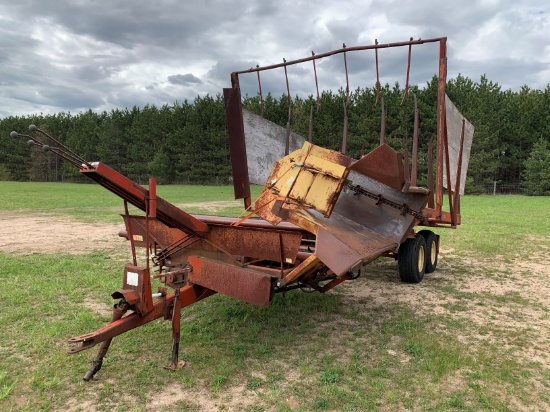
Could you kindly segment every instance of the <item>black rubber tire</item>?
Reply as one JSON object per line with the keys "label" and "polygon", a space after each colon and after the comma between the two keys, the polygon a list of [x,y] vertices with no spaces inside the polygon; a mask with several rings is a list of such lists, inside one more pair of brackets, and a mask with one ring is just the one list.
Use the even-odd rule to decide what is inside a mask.
{"label": "black rubber tire", "polygon": [[426,268],[425,273],[427,274],[431,273],[435,271],[437,267],[439,250],[439,237],[435,233],[430,230],[423,230],[417,233],[423,237],[424,237],[426,244]]}
{"label": "black rubber tire", "polygon": [[398,260],[399,274],[402,281],[409,283],[419,283],[424,278],[426,263],[425,255],[426,245],[424,237],[417,234],[414,238],[409,238],[403,243],[401,245],[398,251]]}

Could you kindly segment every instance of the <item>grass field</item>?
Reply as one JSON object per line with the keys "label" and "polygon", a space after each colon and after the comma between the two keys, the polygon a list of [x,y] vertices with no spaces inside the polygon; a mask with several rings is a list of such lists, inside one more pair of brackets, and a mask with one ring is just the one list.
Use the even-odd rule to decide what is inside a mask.
{"label": "grass field", "polygon": [[[101,371],[91,383],[81,381],[96,350],[67,356],[67,338],[97,329],[110,320],[111,293],[120,286],[127,245],[119,239],[114,247],[100,242],[85,254],[72,254],[72,240],[56,228],[60,221],[83,225],[91,234],[100,227],[114,228],[120,222],[121,200],[96,185],[0,182],[0,226],[9,227],[14,236],[29,236],[17,226],[26,218],[52,225],[50,230],[31,234],[33,246],[24,251],[14,249],[9,235],[0,238],[0,410],[76,410],[191,411],[211,410],[262,411],[362,411],[366,410],[471,411],[550,410],[550,269],[547,261],[550,254],[550,199],[513,196],[464,197],[462,201],[462,226],[455,230],[440,230],[442,248],[438,270],[416,285],[400,283],[395,261],[382,259],[364,268],[363,276],[324,295],[296,291],[276,296],[269,308],[259,308],[217,295],[183,310],[181,354],[187,363],[184,369],[173,373],[164,369],[170,358],[171,324],[160,320],[115,338]],[[237,215],[241,206],[233,200],[231,187],[159,186],[158,194],[190,211]],[[67,244],[63,252],[41,249],[59,238]]]}

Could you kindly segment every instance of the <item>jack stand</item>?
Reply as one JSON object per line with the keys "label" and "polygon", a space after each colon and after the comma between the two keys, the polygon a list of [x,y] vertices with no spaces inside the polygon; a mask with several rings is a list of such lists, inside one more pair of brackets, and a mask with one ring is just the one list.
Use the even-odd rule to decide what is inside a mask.
{"label": "jack stand", "polygon": [[[109,348],[112,339],[108,339],[101,343],[100,348],[96,357],[91,363],[90,368],[83,378],[84,381],[90,381],[99,370],[101,369],[103,360]],[[127,302],[122,300],[118,304],[113,305],[113,311],[111,323],[112,323],[122,318],[127,311],[129,306]]]}
{"label": "jack stand", "polygon": [[180,327],[181,312],[180,289],[177,289],[173,292],[175,293],[173,306],[172,319],[172,355],[170,363],[166,368],[173,371],[181,369],[184,367],[185,363],[183,360],[179,360]]}

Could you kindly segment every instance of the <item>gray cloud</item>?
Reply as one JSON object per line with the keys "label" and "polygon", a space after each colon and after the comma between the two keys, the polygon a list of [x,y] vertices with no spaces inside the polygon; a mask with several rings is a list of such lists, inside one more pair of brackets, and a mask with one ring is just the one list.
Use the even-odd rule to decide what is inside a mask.
{"label": "gray cloud", "polygon": [[168,79],[169,83],[177,85],[178,85],[201,84],[202,82],[199,78],[190,73],[188,73],[183,75],[181,74],[168,76]]}
{"label": "gray cloud", "polygon": [[[373,44],[375,39],[385,43],[417,38],[448,37],[449,78],[461,74],[477,81],[483,74],[504,88],[518,89],[525,84],[533,88],[544,88],[550,81],[550,40],[550,4],[545,0],[507,2],[496,0],[469,0],[441,2],[434,0],[407,2],[396,0],[361,0],[342,2],[302,0],[271,2],[252,0],[185,2],[170,0],[137,3],[130,0],[60,0],[53,2],[38,0],[0,1],[0,97],[3,102],[0,116],[86,110],[90,108],[97,111],[151,104],[159,105],[194,99],[197,95],[217,94],[230,85],[230,73],[259,65],[273,64],[309,56],[312,50],[318,54],[342,47]],[[412,48],[411,83],[423,85],[437,72],[438,48],[438,44]],[[347,53],[350,89],[375,85],[374,53]],[[407,48],[399,50],[380,49],[380,73],[382,83],[405,83]],[[342,54],[317,63],[320,90],[345,88],[346,82]],[[311,65],[288,67],[291,96],[316,94]],[[263,92],[278,95],[286,91],[283,69],[261,73]],[[255,95],[259,92],[256,74],[240,75],[243,94]]]}

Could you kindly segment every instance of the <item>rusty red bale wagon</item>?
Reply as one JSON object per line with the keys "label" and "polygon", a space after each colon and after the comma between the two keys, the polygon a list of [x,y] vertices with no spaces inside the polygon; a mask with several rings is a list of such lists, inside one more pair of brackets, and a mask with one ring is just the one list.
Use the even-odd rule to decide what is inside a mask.
{"label": "rusty red bale wagon", "polygon": [[[173,335],[171,369],[179,369],[180,310],[217,292],[255,305],[267,306],[275,293],[304,288],[324,293],[343,282],[357,278],[363,266],[382,256],[395,257],[402,281],[419,283],[425,274],[436,270],[440,238],[429,228],[438,227],[454,228],[461,223],[460,196],[463,190],[474,128],[456,109],[445,93],[447,65],[445,38],[348,47],[298,60],[231,73],[231,87],[224,90],[227,124],[235,197],[244,199],[245,217],[237,218],[189,214],[157,196],[154,178],[146,189],[101,162],[88,162],[34,125],[29,129],[52,141],[52,146],[35,137],[12,132],[12,136],[30,138],[29,142],[55,154],[77,167],[80,172],[123,199],[125,230],[120,233],[130,242],[133,261],[125,265],[121,289],[111,293],[118,303],[114,304],[112,322],[93,332],[72,338],[69,353],[76,353],[101,343],[100,349],[84,379],[89,381],[96,374],[114,337],[159,318],[171,320]],[[316,62],[332,56],[342,55],[346,77],[346,92],[349,96],[347,57],[350,53],[376,53],[377,103],[379,98],[378,50],[385,48],[408,48],[408,60],[404,101],[407,97],[412,49],[428,43],[439,43],[439,75],[437,99],[437,132],[435,148],[427,149],[427,187],[418,187],[419,114],[415,104],[414,129],[411,160],[407,150],[400,154],[386,143],[383,99],[379,99],[382,112],[380,146],[356,159],[347,155],[347,100],[344,104],[343,134],[340,151],[330,150],[313,144],[311,117],[309,138],[297,136],[291,132],[292,103],[289,98],[288,127],[282,128],[242,108],[239,76],[256,75],[263,116],[263,93],[260,73],[283,69],[289,97],[290,93],[287,66],[312,64],[319,103]],[[251,199],[250,183],[263,184],[263,191],[257,199]],[[145,213],[130,215],[128,205],[132,205]],[[145,248],[144,258],[138,259],[137,248]]]}

